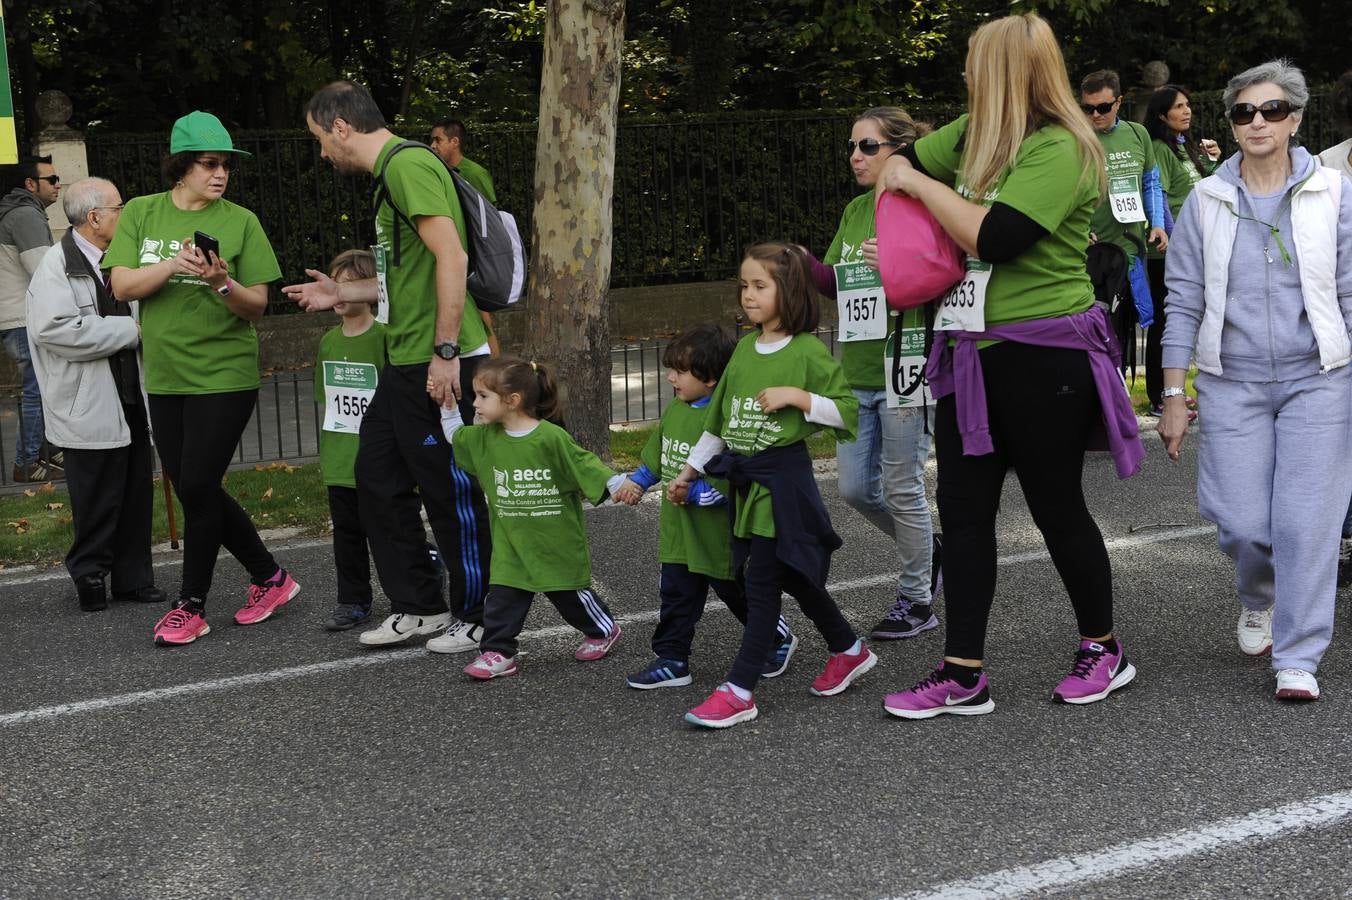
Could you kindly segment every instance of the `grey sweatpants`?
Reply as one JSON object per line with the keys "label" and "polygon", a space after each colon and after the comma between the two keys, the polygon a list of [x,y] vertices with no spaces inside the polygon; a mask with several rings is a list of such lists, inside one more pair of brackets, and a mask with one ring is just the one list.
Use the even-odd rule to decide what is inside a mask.
{"label": "grey sweatpants", "polygon": [[1218,546],[1235,561],[1238,597],[1245,607],[1256,610],[1273,609],[1273,669],[1296,668],[1314,672],[1332,637],[1340,528],[1352,494],[1352,369],[1343,368],[1291,382],[1253,383],[1200,374],[1195,383],[1201,409],[1198,493],[1201,516],[1218,524]]}

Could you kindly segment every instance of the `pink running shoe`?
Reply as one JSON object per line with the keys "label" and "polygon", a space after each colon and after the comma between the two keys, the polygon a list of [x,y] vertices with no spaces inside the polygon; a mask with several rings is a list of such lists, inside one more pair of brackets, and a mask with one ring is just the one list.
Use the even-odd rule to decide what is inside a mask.
{"label": "pink running shoe", "polygon": [[1071,673],[1054,689],[1053,701],[1074,704],[1087,704],[1104,699],[1113,691],[1131,682],[1137,674],[1135,667],[1127,660],[1119,642],[1117,652],[1111,652],[1103,645],[1094,641],[1082,640]]}
{"label": "pink running shoe", "polygon": [[203,611],[190,609],[181,602],[163,616],[154,627],[154,642],[162,646],[188,644],[209,633],[210,629]]}
{"label": "pink running shoe", "polygon": [[977,715],[990,713],[995,706],[989,695],[988,682],[984,671],[979,673],[976,684],[970,688],[965,687],[945,672],[942,664],[923,680],[907,690],[887,695],[884,701],[884,709],[892,715],[908,719],[927,719],[943,714],[966,715]]}
{"label": "pink running shoe", "polygon": [[234,618],[236,623],[242,625],[256,624],[267,619],[282,605],[294,598],[300,592],[300,586],[285,569],[279,569],[274,578],[261,585],[249,585],[245,606],[236,612]]}
{"label": "pink running shoe", "polygon": [[753,697],[747,700],[741,699],[725,684],[719,686],[703,703],[687,712],[684,718],[687,722],[707,728],[721,729],[755,719],[759,714]]}
{"label": "pink running shoe", "polygon": [[517,675],[520,671],[515,657],[507,657],[497,651],[488,651],[481,654],[471,663],[463,669],[464,673],[473,678],[486,681],[493,678]]}
{"label": "pink running shoe", "polygon": [[614,631],[609,635],[595,638],[587,637],[575,652],[575,658],[580,661],[594,661],[604,658],[621,635],[621,628],[616,624]]}
{"label": "pink running shoe", "polygon": [[818,696],[831,696],[843,692],[858,678],[873,668],[877,663],[877,657],[865,645],[861,644],[861,652],[857,654],[840,653],[830,654],[824,672],[815,678],[810,689],[811,693]]}

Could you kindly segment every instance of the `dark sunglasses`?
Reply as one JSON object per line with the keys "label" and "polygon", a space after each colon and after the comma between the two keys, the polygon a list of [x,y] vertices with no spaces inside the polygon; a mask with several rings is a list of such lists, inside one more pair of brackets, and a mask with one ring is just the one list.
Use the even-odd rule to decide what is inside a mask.
{"label": "dark sunglasses", "polygon": [[50,186],[56,186],[60,184],[60,179],[58,175],[53,174],[53,175],[38,177],[34,180],[47,182]]}
{"label": "dark sunglasses", "polygon": [[866,138],[860,141],[847,140],[847,146],[851,155],[857,147],[862,154],[866,156],[874,156],[879,152],[880,148],[886,146],[895,148],[903,146],[900,142],[890,141],[880,141],[870,138]]}
{"label": "dark sunglasses", "polygon": [[218,161],[212,162],[208,160],[200,159],[196,159],[195,163],[211,173],[218,169],[222,169],[229,174],[234,169],[234,160],[229,157],[224,157]]}
{"label": "dark sunglasses", "polygon": [[1081,103],[1080,107],[1085,114],[1092,114],[1105,115],[1110,112],[1117,103],[1119,98],[1112,101],[1094,105]]}
{"label": "dark sunglasses", "polygon": [[1230,108],[1228,115],[1231,122],[1237,125],[1247,125],[1251,123],[1257,114],[1261,114],[1264,120],[1269,123],[1283,121],[1293,112],[1300,110],[1300,106],[1294,106],[1286,100],[1271,100],[1256,106],[1250,103],[1238,103]]}

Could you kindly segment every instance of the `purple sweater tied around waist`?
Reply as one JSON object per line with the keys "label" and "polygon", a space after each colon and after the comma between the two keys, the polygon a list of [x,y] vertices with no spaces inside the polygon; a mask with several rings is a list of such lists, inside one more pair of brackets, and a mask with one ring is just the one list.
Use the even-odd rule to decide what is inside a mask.
{"label": "purple sweater tied around waist", "polygon": [[[965,455],[986,455],[994,451],[989,431],[987,400],[977,341],[1008,340],[1039,346],[1086,350],[1103,414],[1103,421],[1092,431],[1087,449],[1111,452],[1119,479],[1136,475],[1145,456],[1135,415],[1118,371],[1122,356],[1103,307],[1095,305],[1085,312],[1064,316],[991,326],[983,332],[950,331],[938,333],[925,373],[935,400],[955,393],[957,420]],[[947,338],[956,341],[951,347]]]}

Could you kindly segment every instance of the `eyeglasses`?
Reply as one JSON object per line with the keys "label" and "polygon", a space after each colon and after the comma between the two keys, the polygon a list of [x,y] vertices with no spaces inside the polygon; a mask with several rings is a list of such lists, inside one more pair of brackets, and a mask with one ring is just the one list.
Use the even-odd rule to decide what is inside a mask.
{"label": "eyeglasses", "polygon": [[103,210],[120,211],[124,208],[124,204],[120,204],[115,206],[97,206],[92,208],[92,210]]}
{"label": "eyeglasses", "polygon": [[1269,123],[1283,121],[1293,112],[1300,110],[1300,106],[1294,106],[1286,100],[1270,100],[1256,106],[1250,103],[1238,103],[1231,107],[1228,113],[1230,120],[1237,125],[1247,125],[1251,123],[1257,114],[1261,114],[1264,120]]}
{"label": "eyeglasses", "polygon": [[47,182],[50,186],[56,186],[60,184],[60,179],[58,175],[53,174],[53,175],[38,177],[34,180]]}
{"label": "eyeglasses", "polygon": [[1097,105],[1080,103],[1080,107],[1085,114],[1096,114],[1101,116],[1109,113],[1120,100],[1120,97],[1112,101],[1096,104]]}
{"label": "eyeglasses", "polygon": [[234,165],[234,161],[228,157],[217,160],[208,160],[198,159],[194,161],[208,172],[213,172],[218,169],[222,169],[227,173],[231,172]]}
{"label": "eyeglasses", "polygon": [[892,141],[880,141],[870,138],[866,138],[857,142],[853,140],[847,140],[847,148],[852,155],[856,148],[865,156],[874,156],[879,152],[880,148],[885,146],[892,147],[901,147],[903,143]]}

